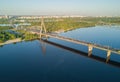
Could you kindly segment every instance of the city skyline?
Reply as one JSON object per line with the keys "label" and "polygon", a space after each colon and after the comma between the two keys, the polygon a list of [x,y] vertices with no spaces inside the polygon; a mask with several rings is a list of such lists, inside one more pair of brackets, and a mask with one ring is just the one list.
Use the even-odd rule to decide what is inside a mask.
{"label": "city skyline", "polygon": [[119,4],[120,6],[120,1],[118,0],[83,0],[85,1],[81,0],[28,0],[30,1],[26,0],[0,0],[0,15],[73,15],[90,16],[120,16],[120,9]]}

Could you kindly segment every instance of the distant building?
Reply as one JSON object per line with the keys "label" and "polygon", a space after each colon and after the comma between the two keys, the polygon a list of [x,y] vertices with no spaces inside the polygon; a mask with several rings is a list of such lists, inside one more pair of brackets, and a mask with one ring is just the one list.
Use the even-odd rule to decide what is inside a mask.
{"label": "distant building", "polygon": [[2,18],[7,19],[11,17],[7,15],[5,15],[3,16],[2,14],[0,17],[1,20]]}

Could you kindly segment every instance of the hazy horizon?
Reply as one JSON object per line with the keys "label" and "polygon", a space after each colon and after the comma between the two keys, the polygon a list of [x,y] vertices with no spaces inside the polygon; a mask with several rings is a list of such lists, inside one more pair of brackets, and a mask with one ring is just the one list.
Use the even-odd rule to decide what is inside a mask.
{"label": "hazy horizon", "polygon": [[81,0],[28,0],[30,1],[26,0],[0,0],[0,15],[71,15],[88,16],[120,16],[120,9],[119,4],[120,6],[120,0],[83,0],[85,1]]}

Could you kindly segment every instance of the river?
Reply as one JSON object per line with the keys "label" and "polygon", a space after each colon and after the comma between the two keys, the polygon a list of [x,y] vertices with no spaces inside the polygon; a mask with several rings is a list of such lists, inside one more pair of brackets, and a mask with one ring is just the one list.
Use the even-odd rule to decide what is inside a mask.
{"label": "river", "polygon": [[[34,40],[34,41],[21,42],[14,44],[10,44],[0,47],[0,81],[3,82],[5,81],[10,82],[10,81],[15,82],[106,82],[120,82],[120,68],[115,66],[110,65],[84,56],[80,54],[74,53],[56,46],[38,40]],[[82,28],[71,31],[65,32],[67,33],[62,33],[59,35],[72,38],[85,41],[104,45],[108,45],[115,48],[120,48],[119,41],[120,43],[120,37],[119,39],[120,31],[120,26],[95,26],[97,27],[86,28]],[[57,43],[82,51],[87,52],[87,47],[80,45],[55,39],[51,38],[47,40]],[[107,52],[95,49],[94,48],[93,53],[94,55],[99,56],[104,58],[106,57],[106,53]],[[120,56],[112,53],[111,58],[111,60],[116,60],[114,61],[120,62]]]}

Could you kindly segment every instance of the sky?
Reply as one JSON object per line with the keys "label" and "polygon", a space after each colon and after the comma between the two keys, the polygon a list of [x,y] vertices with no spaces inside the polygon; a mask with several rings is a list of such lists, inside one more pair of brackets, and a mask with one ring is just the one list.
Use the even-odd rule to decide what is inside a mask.
{"label": "sky", "polygon": [[89,16],[120,16],[120,0],[0,0],[0,15],[72,15]]}

